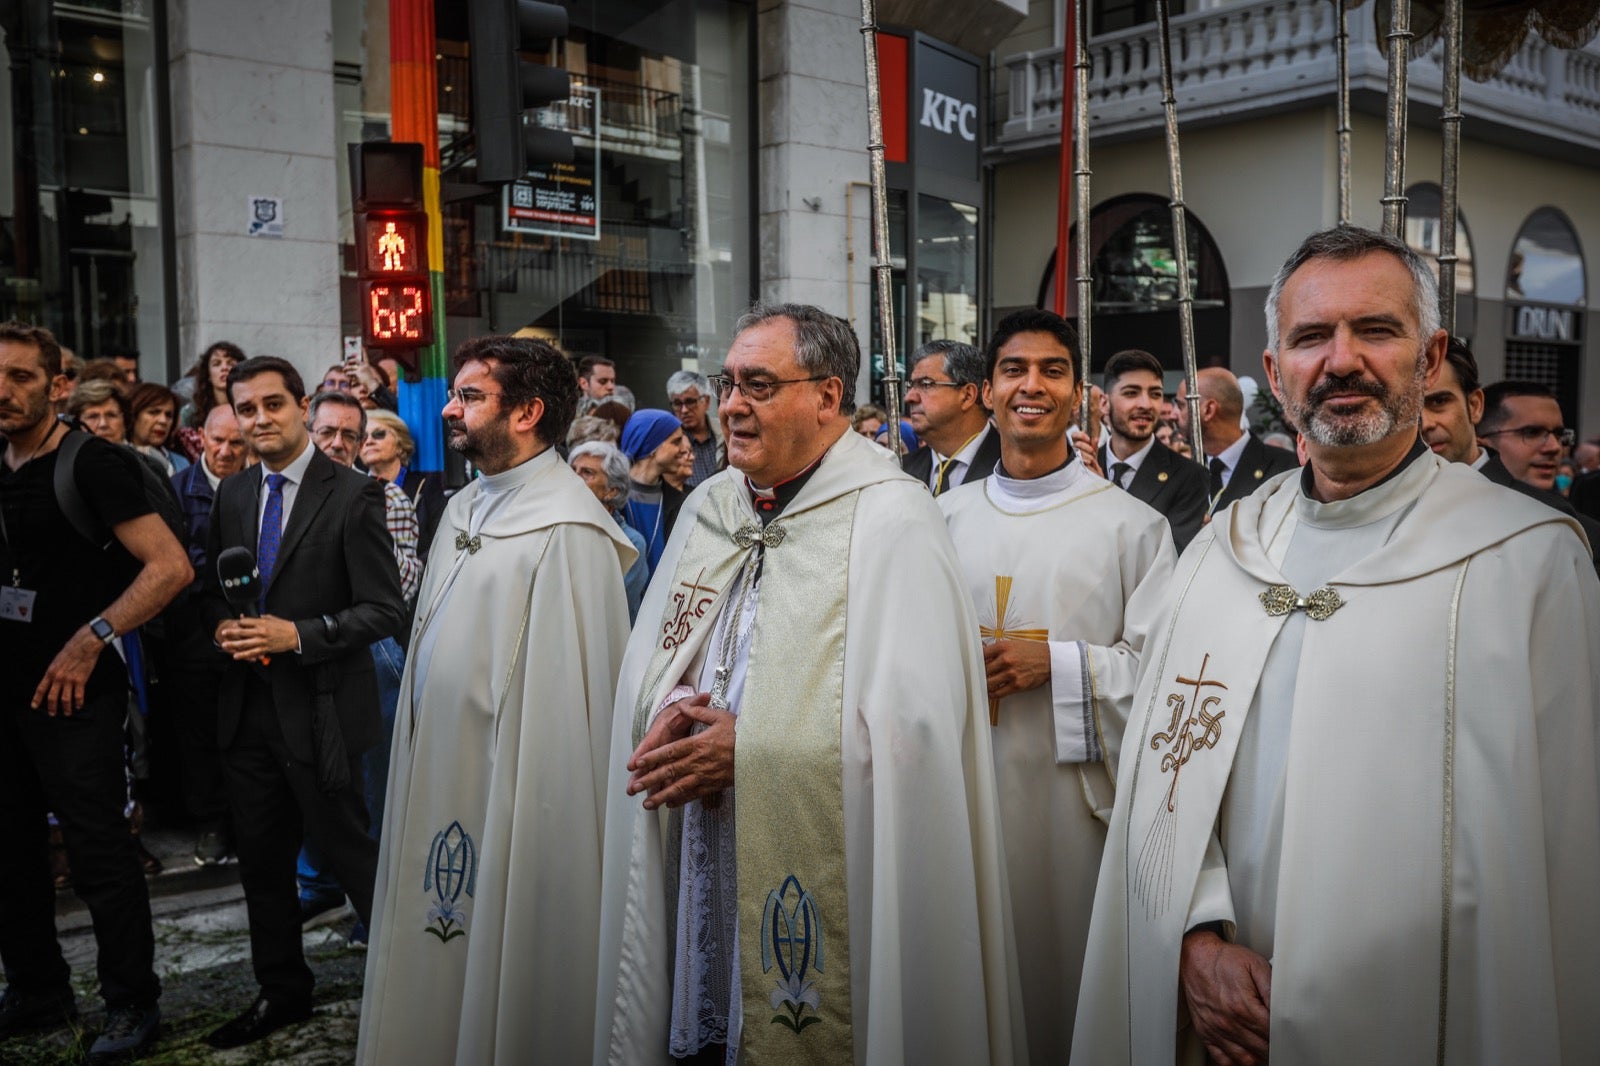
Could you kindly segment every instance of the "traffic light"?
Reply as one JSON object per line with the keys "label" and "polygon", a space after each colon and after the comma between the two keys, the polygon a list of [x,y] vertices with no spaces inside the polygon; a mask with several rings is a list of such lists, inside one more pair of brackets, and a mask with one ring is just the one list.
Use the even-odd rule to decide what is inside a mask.
{"label": "traffic light", "polygon": [[354,226],[357,249],[358,294],[362,317],[362,339],[366,348],[389,351],[407,367],[415,371],[415,349],[431,346],[434,336],[432,293],[428,261],[428,218],[423,203],[422,145],[413,143],[374,142],[360,145],[355,175],[356,195]]}
{"label": "traffic light", "polygon": [[524,112],[566,100],[571,92],[567,72],[560,67],[524,62],[520,53],[548,47],[568,32],[568,12],[562,5],[534,0],[469,0],[470,52],[478,182],[488,184],[506,183],[522,178],[534,165],[573,162],[574,148],[570,133],[526,121]]}

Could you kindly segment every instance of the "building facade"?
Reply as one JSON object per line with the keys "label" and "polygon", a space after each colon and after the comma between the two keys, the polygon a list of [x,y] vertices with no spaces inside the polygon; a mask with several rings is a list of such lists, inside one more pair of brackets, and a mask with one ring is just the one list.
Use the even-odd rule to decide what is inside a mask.
{"label": "building facade", "polygon": [[[1243,0],[1189,8],[1171,21],[1199,361],[1263,380],[1264,297],[1274,271],[1302,237],[1339,220],[1334,7],[1320,0]],[[1586,318],[1600,291],[1584,252],[1600,248],[1600,45],[1561,51],[1531,34],[1501,72],[1483,83],[1464,80],[1457,237],[1459,299],[1454,331],[1472,344],[1487,382],[1509,377],[1538,380],[1556,389],[1568,424],[1589,437],[1600,431],[1600,344]],[[1176,286],[1154,11],[1096,0],[1090,40],[1091,191],[1096,366],[1121,347],[1148,347],[1176,372],[1180,364],[1175,306]],[[1035,0],[1024,23],[997,49],[993,139],[988,154],[994,188],[992,302],[996,311],[1045,303],[1052,291],[1055,216],[1060,131],[1062,7],[1058,0]],[[1368,4],[1349,14],[1352,103],[1352,222],[1378,228],[1384,184],[1386,64]],[[1410,67],[1406,240],[1427,253],[1439,249],[1441,46],[1436,44]]]}
{"label": "building facade", "polygon": [[[551,56],[572,78],[567,117],[579,155],[571,173],[590,193],[574,210],[537,210],[539,174],[508,188],[476,182],[467,4],[352,0],[18,0],[0,13],[8,123],[0,144],[0,312],[45,322],[85,358],[137,350],[144,378],[173,381],[215,340],[290,358],[312,382],[342,358],[358,328],[348,146],[390,137],[392,21],[431,10],[436,50],[446,346],[478,333],[523,331],[550,337],[572,356],[611,356],[643,405],[665,405],[664,382],[675,369],[719,367],[739,311],[755,298],[813,302],[845,316],[872,345],[870,200],[860,7],[849,0],[573,0],[569,33]],[[890,0],[879,5],[887,72],[900,348],[940,335],[974,339],[979,331],[986,67],[983,59],[1026,14],[1024,0]]]}

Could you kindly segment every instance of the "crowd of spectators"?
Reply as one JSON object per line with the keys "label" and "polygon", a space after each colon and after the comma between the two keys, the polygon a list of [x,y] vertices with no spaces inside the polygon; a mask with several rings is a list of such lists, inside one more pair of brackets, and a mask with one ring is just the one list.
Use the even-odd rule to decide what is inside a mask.
{"label": "crowd of spectators", "polygon": [[[241,431],[230,398],[229,374],[248,357],[238,345],[218,340],[171,386],[138,380],[137,360],[79,360],[66,353],[49,398],[58,422],[106,441],[128,465],[131,486],[155,480],[171,497],[150,509],[170,507],[193,578],[150,621],[115,638],[130,677],[122,733],[126,833],[147,874],[160,873],[160,863],[138,841],[145,803],[194,831],[193,862],[209,866],[231,861],[235,839],[218,760],[215,714],[224,663],[197,599],[216,560],[208,557],[218,484],[258,462]],[[1160,358],[1132,350],[1112,357],[1093,396],[1076,454],[1096,473],[1166,514],[1180,551],[1215,510],[1297,463],[1297,441],[1263,407],[1247,410],[1239,380],[1219,367],[1202,372],[1193,409],[1184,387],[1168,396]],[[630,618],[634,618],[688,493],[728,464],[716,414],[717,388],[705,375],[686,369],[670,375],[658,406],[640,405],[609,359],[587,356],[576,366],[582,396],[560,451],[640,553],[625,579]],[[1437,452],[1516,482],[1552,506],[1600,521],[1600,439],[1578,443],[1549,388],[1511,380],[1480,389],[1470,351],[1454,343],[1445,395],[1429,396],[1424,438]],[[450,493],[442,473],[418,467],[416,436],[399,413],[399,366],[360,359],[328,365],[307,398],[305,424],[314,446],[335,463],[382,482],[394,562],[408,612],[414,602]],[[990,473],[998,454],[983,386],[984,359],[970,346],[941,340],[913,352],[899,437],[900,462],[935,494]],[[406,653],[403,633],[371,644],[385,732],[361,764],[371,836],[380,834],[389,745]],[[346,893],[307,840],[297,872],[303,923],[347,915]],[[98,869],[102,857],[72,843],[73,816],[46,809],[56,887],[71,884],[80,861]],[[888,447],[889,414],[876,404],[861,404],[850,419],[853,430]],[[1193,461],[1190,411],[1199,410],[1204,464]],[[125,487],[111,498],[136,512],[137,494]],[[5,328],[25,342],[42,332],[10,322]]]}

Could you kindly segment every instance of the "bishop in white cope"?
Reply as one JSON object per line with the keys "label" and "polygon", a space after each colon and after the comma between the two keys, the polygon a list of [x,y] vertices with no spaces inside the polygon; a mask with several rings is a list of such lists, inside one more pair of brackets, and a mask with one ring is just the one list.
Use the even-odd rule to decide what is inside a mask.
{"label": "bishop in white cope", "polygon": [[629,627],[622,575],[637,555],[615,522],[549,444],[564,438],[579,393],[571,361],[542,341],[486,336],[458,349],[456,387],[445,410],[451,447],[476,463],[484,475],[452,497],[431,549],[399,697],[357,1059],[371,1065],[580,1063],[591,1048],[602,829],[613,689]]}
{"label": "bishop in white cope", "polygon": [[594,1062],[635,1066],[706,1054],[728,1063],[1007,1063],[1024,1062],[977,624],[934,500],[877,447],[851,432],[840,399],[856,377],[860,354],[849,326],[813,306],[756,307],[741,320],[717,390],[731,468],[703,483],[687,500],[638,617],[618,686],[606,843],[600,978]]}
{"label": "bishop in white cope", "polygon": [[1077,337],[1071,326],[1052,312],[1026,309],[1003,318],[990,341],[986,394],[1000,441],[1000,462],[989,479],[954,489],[939,498],[984,638],[994,757],[1031,1062],[1062,1063],[1068,1056],[1091,905],[1114,792],[1114,759],[1127,719],[1146,627],[1170,580],[1175,558],[1169,527],[1160,513],[1087,470],[1067,443],[1066,430],[1078,408],[1079,385],[1075,376]]}
{"label": "bishop in white cope", "polygon": [[1182,556],[1165,611],[1146,642],[1097,894],[1073,1050],[1075,1064],[1162,1063],[1203,1049],[1221,1063],[1587,1063],[1600,1045],[1600,780],[1600,593],[1581,534],[1568,518],[1429,453],[1417,436],[1423,389],[1436,378],[1446,345],[1429,266],[1397,239],[1345,228],[1311,236],[1282,268],[1267,298],[1267,378],[1306,443],[1308,469],[1283,474],[1218,514]]}

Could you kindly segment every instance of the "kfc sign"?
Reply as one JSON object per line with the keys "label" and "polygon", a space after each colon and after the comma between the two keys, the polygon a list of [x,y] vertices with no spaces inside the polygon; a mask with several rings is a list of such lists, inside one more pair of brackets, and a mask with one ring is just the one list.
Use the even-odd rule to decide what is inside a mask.
{"label": "kfc sign", "polygon": [[979,172],[979,134],[981,126],[977,102],[981,93],[980,66],[975,59],[935,40],[918,35],[916,39],[913,98],[918,118],[915,142],[915,159],[919,167],[932,168],[963,179],[976,180]]}

